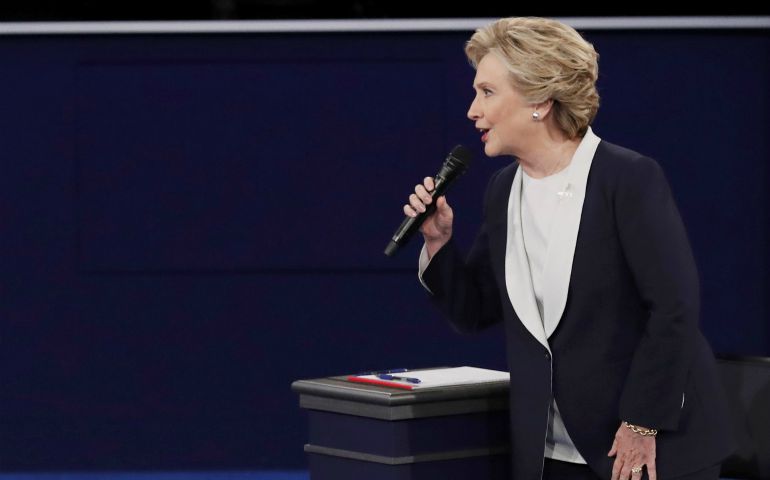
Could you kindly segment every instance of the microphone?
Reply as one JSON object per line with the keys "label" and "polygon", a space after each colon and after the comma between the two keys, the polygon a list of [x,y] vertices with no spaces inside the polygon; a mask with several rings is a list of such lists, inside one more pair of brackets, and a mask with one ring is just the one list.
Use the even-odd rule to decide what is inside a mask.
{"label": "microphone", "polygon": [[[473,156],[472,152],[468,149],[461,145],[457,145],[447,156],[439,172],[434,178],[434,187],[433,191],[429,192],[434,200],[445,194],[454,180],[463,174],[470,164]],[[425,219],[431,215],[436,210],[435,200],[426,206],[426,211],[418,214],[416,217],[407,216],[393,235],[384,252],[388,256],[392,256],[398,248],[406,244],[414,232],[418,231]]]}

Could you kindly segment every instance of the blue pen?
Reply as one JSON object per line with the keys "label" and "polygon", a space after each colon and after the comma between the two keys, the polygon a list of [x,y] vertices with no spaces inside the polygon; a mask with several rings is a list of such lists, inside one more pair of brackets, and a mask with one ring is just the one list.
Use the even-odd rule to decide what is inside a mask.
{"label": "blue pen", "polygon": [[395,373],[403,373],[409,371],[405,368],[395,368],[397,369],[392,369],[377,371],[364,372],[357,374],[357,376],[372,375],[388,374]]}
{"label": "blue pen", "polygon": [[422,382],[421,381],[421,380],[417,378],[396,376],[387,374],[378,374],[377,377],[384,380],[395,380],[404,381],[417,384]]}

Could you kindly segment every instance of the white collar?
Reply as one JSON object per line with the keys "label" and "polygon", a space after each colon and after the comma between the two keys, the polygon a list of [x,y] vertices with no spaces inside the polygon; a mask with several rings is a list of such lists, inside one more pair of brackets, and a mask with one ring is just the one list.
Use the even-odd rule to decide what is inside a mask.
{"label": "white collar", "polygon": [[559,201],[555,211],[543,276],[543,303],[544,317],[541,321],[534,294],[528,262],[524,245],[521,223],[520,203],[522,187],[522,168],[517,169],[509,197],[507,237],[505,260],[505,272],[506,286],[510,301],[519,318],[530,333],[542,344],[550,350],[547,340],[557,327],[565,308],[572,267],[572,263],[586,190],[588,176],[594,155],[601,140],[589,127],[575,152],[568,168],[568,173],[559,181],[563,181],[558,193]]}

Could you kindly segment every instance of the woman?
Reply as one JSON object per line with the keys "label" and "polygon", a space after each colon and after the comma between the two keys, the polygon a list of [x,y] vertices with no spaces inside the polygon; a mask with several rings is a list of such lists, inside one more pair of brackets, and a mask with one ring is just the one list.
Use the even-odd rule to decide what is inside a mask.
{"label": "woman", "polygon": [[[553,20],[534,18],[505,18],[475,32],[464,50],[476,70],[474,99],[467,114],[482,134],[486,156],[514,156],[515,162],[493,174],[485,195],[483,224],[466,260],[452,241],[453,211],[443,196],[436,200],[436,212],[420,227],[425,241],[420,260],[420,279],[458,331],[476,331],[502,320],[505,326],[511,384],[510,405],[513,479],[520,480],[545,478],[628,479],[717,479],[721,462],[731,451],[726,405],[717,379],[712,351],[698,329],[699,304],[698,277],[686,233],[663,172],[654,160],[599,139],[589,127],[598,109],[598,53],[573,28]],[[432,178],[416,187],[403,211],[413,217],[431,202]]]}

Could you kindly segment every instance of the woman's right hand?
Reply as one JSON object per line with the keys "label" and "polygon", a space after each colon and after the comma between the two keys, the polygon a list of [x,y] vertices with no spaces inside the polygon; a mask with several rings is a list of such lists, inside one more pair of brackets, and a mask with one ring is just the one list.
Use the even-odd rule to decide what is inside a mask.
{"label": "woman's right hand", "polygon": [[[424,220],[420,228],[424,238],[429,259],[442,247],[448,242],[452,234],[453,212],[443,195],[436,200],[436,209],[434,213]],[[426,211],[426,205],[429,205],[433,200],[429,192],[434,190],[434,181],[432,177],[425,177],[423,184],[416,185],[414,193],[409,196],[409,204],[403,206],[404,213],[411,217],[416,217],[418,214]]]}

